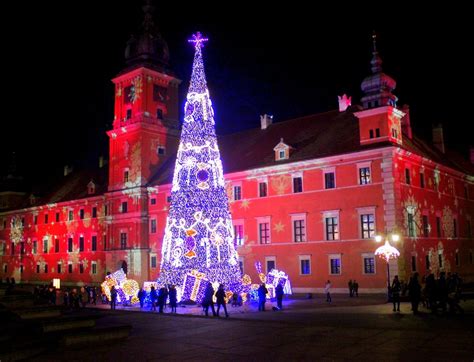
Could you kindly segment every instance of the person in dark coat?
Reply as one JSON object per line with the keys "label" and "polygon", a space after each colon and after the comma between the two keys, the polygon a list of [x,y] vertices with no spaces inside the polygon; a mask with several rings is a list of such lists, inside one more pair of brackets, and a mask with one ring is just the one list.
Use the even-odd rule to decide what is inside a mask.
{"label": "person in dark coat", "polygon": [[391,287],[391,291],[393,306],[393,311],[400,311],[400,299],[401,285],[397,275],[395,275]]}
{"label": "person in dark coat", "polygon": [[139,300],[140,306],[140,308],[143,308],[144,306],[144,301],[146,297],[146,291],[142,288],[141,288],[138,293],[137,296]]}
{"label": "person in dark coat", "polygon": [[217,317],[219,317],[220,306],[221,307],[222,305],[225,313],[226,318],[227,317],[229,317],[229,315],[227,311],[225,297],[226,296],[223,284],[220,284],[217,293],[216,291],[217,307]]}
{"label": "person in dark coat", "polygon": [[208,283],[205,291],[203,300],[202,305],[206,316],[208,316],[209,307],[211,307],[212,312],[214,317],[215,315],[216,317],[216,313],[213,300],[214,290],[211,283]]}
{"label": "person in dark coat", "polygon": [[421,296],[421,286],[418,281],[418,274],[416,271],[409,282],[408,287],[409,294],[412,307],[413,314],[418,314],[418,308]]}
{"label": "person in dark coat", "polygon": [[156,290],[154,286],[151,286],[150,297],[152,307],[151,308],[152,311],[156,311],[156,305],[158,297]]}
{"label": "person in dark coat", "polygon": [[116,308],[117,292],[114,285],[111,289],[110,291],[111,299],[111,310],[115,310]]}
{"label": "person in dark coat", "polygon": [[282,284],[278,283],[278,284],[275,289],[275,293],[277,301],[277,305],[280,310],[282,309],[282,302],[284,291],[283,293],[283,288]]}
{"label": "person in dark coat", "polygon": [[171,309],[171,313],[176,313],[177,305],[177,291],[174,285],[171,285],[169,288],[169,301]]}
{"label": "person in dark coat", "polygon": [[264,283],[262,283],[258,289],[259,303],[259,311],[265,311],[266,296],[268,292],[268,291]]}
{"label": "person in dark coat", "polygon": [[163,313],[164,306],[166,305],[166,301],[168,296],[168,291],[165,285],[159,290],[158,295],[158,297],[159,313]]}

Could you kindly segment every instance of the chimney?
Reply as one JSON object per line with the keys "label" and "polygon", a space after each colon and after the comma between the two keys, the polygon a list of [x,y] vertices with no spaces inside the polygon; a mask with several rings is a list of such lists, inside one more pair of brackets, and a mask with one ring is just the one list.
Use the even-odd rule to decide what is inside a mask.
{"label": "chimney", "polygon": [[101,156],[99,158],[99,168],[103,168],[104,164],[104,158],[105,157]]}
{"label": "chimney", "polygon": [[443,133],[443,129],[441,124],[439,124],[435,126],[434,125],[432,130],[433,142],[434,146],[443,153],[445,153],[444,140]]}
{"label": "chimney", "polygon": [[271,115],[265,114],[262,116],[261,114],[260,118],[261,124],[261,129],[264,130],[268,128],[272,123],[273,119],[273,116]]}
{"label": "chimney", "polygon": [[402,117],[401,122],[402,134],[406,135],[409,139],[412,139],[413,135],[412,136],[412,131],[410,119],[410,114],[409,105],[405,104],[404,103],[401,110],[406,114]]}
{"label": "chimney", "polygon": [[474,165],[474,146],[471,146],[470,149],[470,160],[473,165]]}
{"label": "chimney", "polygon": [[72,174],[73,167],[68,165],[65,165],[64,168],[64,176],[66,176],[70,174],[71,172]]}
{"label": "chimney", "polygon": [[347,97],[346,93],[341,96],[338,96],[339,108],[339,112],[344,112],[350,105],[351,107],[351,97]]}

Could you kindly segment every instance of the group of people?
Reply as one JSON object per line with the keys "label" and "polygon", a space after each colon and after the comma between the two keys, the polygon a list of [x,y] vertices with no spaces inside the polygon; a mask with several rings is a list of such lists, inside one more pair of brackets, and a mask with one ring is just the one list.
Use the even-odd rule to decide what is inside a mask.
{"label": "group of people", "polygon": [[348,283],[349,295],[351,297],[358,297],[358,292],[359,286],[358,282],[354,279],[355,280],[350,279]]}
{"label": "group of people", "polygon": [[[434,274],[430,273],[419,282],[419,275],[416,271],[412,276],[406,288],[409,296],[412,308],[411,309],[414,314],[418,314],[420,302],[433,313],[436,313],[440,308],[445,314],[449,305],[449,313],[454,313],[458,312],[463,313],[463,309],[459,304],[461,291],[462,279],[455,273],[448,273],[447,278],[445,272],[441,272],[438,279],[436,281]],[[394,312],[400,312],[400,295],[405,293],[403,285],[396,274],[390,286],[390,294],[392,299]]]}

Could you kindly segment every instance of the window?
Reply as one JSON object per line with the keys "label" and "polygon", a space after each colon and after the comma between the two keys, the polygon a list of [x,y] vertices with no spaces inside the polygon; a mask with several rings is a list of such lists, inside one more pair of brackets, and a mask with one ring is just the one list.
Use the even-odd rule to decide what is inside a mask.
{"label": "window", "polygon": [[302,242],[306,240],[305,231],[305,220],[303,219],[295,219],[297,220],[293,220],[293,236],[294,242]]}
{"label": "window", "polygon": [[84,272],[84,267],[83,263],[80,263],[79,266],[79,270],[80,274],[83,274]]}
{"label": "window", "polygon": [[55,253],[59,253],[60,249],[60,243],[59,239],[55,239]]}
{"label": "window", "polygon": [[151,219],[150,222],[150,232],[152,233],[156,233],[157,226],[156,219]]}
{"label": "window", "polygon": [[5,274],[8,272],[8,264],[3,264],[3,270]]}
{"label": "window", "polygon": [[25,227],[25,217],[22,217],[21,219],[21,223],[22,227]]}
{"label": "window", "polygon": [[464,186],[464,195],[466,199],[469,199],[468,185],[466,183]]}
{"label": "window", "polygon": [[340,275],[341,273],[341,259],[340,254],[335,254],[337,255],[331,255],[329,256],[330,270],[330,274],[333,275]]}
{"label": "window", "polygon": [[127,170],[125,170],[123,174],[123,182],[125,183],[129,181],[129,171]]}
{"label": "window", "polygon": [[405,168],[405,182],[406,184],[410,184],[411,182],[410,174],[410,170],[409,168]]}
{"label": "window", "polygon": [[293,193],[299,193],[303,191],[302,188],[302,177],[293,177]]}
{"label": "window", "polygon": [[73,252],[73,239],[74,238],[70,237],[68,239],[68,252]]}
{"label": "window", "polygon": [[127,120],[132,118],[132,109],[130,108],[126,110],[126,118]]}
{"label": "window", "polygon": [[35,239],[33,242],[33,246],[32,250],[33,254],[37,254],[37,242]]}
{"label": "window", "polygon": [[35,214],[33,218],[34,222],[34,225],[37,225],[38,221],[38,216],[36,215]]}
{"label": "window", "polygon": [[47,254],[49,250],[48,243],[48,239],[44,239],[43,242],[43,253],[46,254]]}
{"label": "window", "polygon": [[369,138],[372,139],[374,138],[374,131],[375,130],[371,129],[369,131]]}
{"label": "window", "polygon": [[44,223],[47,224],[48,224],[49,218],[49,214],[45,214],[44,217]]}
{"label": "window", "polygon": [[72,221],[74,217],[73,214],[73,210],[69,210],[68,213],[68,220],[71,221]]}
{"label": "window", "polygon": [[377,139],[379,136],[380,138],[380,129],[378,128],[377,127],[375,131]]}
{"label": "window", "polygon": [[14,242],[11,242],[11,255],[14,255],[15,253],[15,246]]}
{"label": "window", "polygon": [[366,274],[375,274],[375,258],[374,254],[363,254],[363,273]]}
{"label": "window", "polygon": [[126,249],[127,247],[127,234],[123,232],[121,233],[120,234],[120,248],[122,249]]}
{"label": "window", "polygon": [[60,213],[58,212],[56,212],[55,217],[55,221],[58,222],[60,221]]}
{"label": "window", "polygon": [[26,253],[25,246],[25,242],[20,242],[20,254],[23,255]]}
{"label": "window", "polygon": [[91,268],[92,274],[97,274],[97,264],[96,262],[92,262],[91,264]]}
{"label": "window", "polygon": [[85,237],[81,236],[79,238],[79,251],[82,252],[84,251],[84,238]]}
{"label": "window", "polygon": [[104,215],[107,216],[108,214],[108,205],[105,205],[104,208]]}
{"label": "window", "polygon": [[165,153],[165,148],[162,146],[158,146],[157,150],[157,154],[160,155],[164,155]]}
{"label": "window", "polygon": [[239,185],[233,187],[233,191],[234,201],[236,201],[241,200],[242,196],[241,191],[241,186]]}
{"label": "window", "polygon": [[443,261],[442,252],[440,249],[438,252],[438,260],[439,268],[443,268]]}
{"label": "window", "polygon": [[267,195],[267,182],[260,182],[259,185],[259,197],[266,197]]}
{"label": "window", "polygon": [[156,116],[158,120],[159,119],[162,120],[163,118],[163,110],[161,108],[157,108]]}
{"label": "window", "polygon": [[124,88],[124,102],[125,104],[129,104],[131,101],[131,97],[133,93],[132,90],[132,86],[128,86]]}
{"label": "window", "polygon": [[104,250],[107,250],[107,236],[105,235],[103,235],[103,242]]}
{"label": "window", "polygon": [[79,213],[80,219],[84,219],[84,209],[80,209]]}
{"label": "window", "polygon": [[453,237],[456,238],[458,237],[457,223],[457,219],[453,219]]}
{"label": "window", "polygon": [[441,220],[440,216],[437,216],[436,219],[436,225],[437,233],[437,237],[441,237]]}
{"label": "window", "polygon": [[273,256],[266,256],[265,259],[265,265],[266,269],[265,272],[268,273],[272,270],[276,268],[276,258]]}
{"label": "window", "polygon": [[92,218],[97,218],[97,207],[92,207]]}
{"label": "window", "polygon": [[22,264],[20,264],[20,274],[23,274],[24,270],[24,265]]}
{"label": "window", "polygon": [[278,155],[279,159],[285,159],[285,157],[286,159],[285,150],[279,150],[279,151]]}
{"label": "window", "polygon": [[460,251],[456,250],[455,255],[455,264],[456,266],[460,266],[460,261],[459,252]]}
{"label": "window", "polygon": [[472,220],[468,219],[466,221],[466,234],[468,238],[471,238],[472,236],[472,228],[471,221]]}
{"label": "window", "polygon": [[423,228],[423,233],[424,237],[429,237],[429,232],[430,230],[428,220],[428,215],[424,215],[422,216]]}
{"label": "window", "polygon": [[234,230],[234,245],[240,246],[244,245],[244,228],[243,221],[235,222],[234,220],[234,226],[233,224]]}
{"label": "window", "polygon": [[300,257],[299,255],[300,271],[300,275],[310,275],[311,273],[311,259],[309,255],[301,255]]}
{"label": "window", "polygon": [[156,205],[156,198],[151,198],[150,202],[152,206],[153,205]]}
{"label": "window", "polygon": [[259,238],[260,244],[269,244],[270,242],[270,233],[269,222],[260,222],[262,223],[258,223],[259,233]]}
{"label": "window", "polygon": [[44,273],[47,274],[48,272],[48,264],[44,264]]}
{"label": "window", "polygon": [[394,138],[398,138],[398,134],[397,129],[393,128],[392,129],[392,137]]}
{"label": "window", "polygon": [[426,270],[429,270],[430,268],[430,257],[427,253],[427,255],[425,255],[425,262]]}
{"label": "window", "polygon": [[59,263],[57,265],[57,273],[60,274],[61,274],[62,270],[62,265],[63,264]]}
{"label": "window", "polygon": [[39,274],[40,272],[40,265],[41,264],[37,263],[36,268],[36,273]]}
{"label": "window", "polygon": [[72,273],[73,271],[73,267],[72,262],[68,262],[68,273]]}
{"label": "window", "polygon": [[157,259],[156,255],[152,255],[150,260],[151,268],[156,268],[157,266]]}
{"label": "window", "polygon": [[375,235],[375,219],[374,214],[362,214],[360,215],[361,227],[361,235],[363,239],[369,239],[374,237]]}
{"label": "window", "polygon": [[409,210],[407,214],[408,233],[409,238],[410,237],[414,237],[416,236],[415,231],[415,224],[413,211]]}
{"label": "window", "polygon": [[359,184],[362,185],[370,184],[371,182],[370,171],[370,167],[361,167],[357,170],[359,170]]}
{"label": "window", "polygon": [[420,186],[421,188],[425,188],[425,180],[424,173],[420,173]]}
{"label": "window", "polygon": [[128,211],[128,203],[127,201],[123,201],[121,205],[121,212],[123,213],[127,213]]}
{"label": "window", "polygon": [[325,228],[326,240],[338,240],[339,238],[338,217],[336,216],[332,216],[330,217],[326,217],[325,220]]}
{"label": "window", "polygon": [[4,241],[0,241],[0,247],[1,247],[0,251],[0,255],[6,255],[6,242]]}
{"label": "window", "polygon": [[95,235],[93,235],[91,241],[91,250],[93,251],[97,251],[97,236]]}
{"label": "window", "polygon": [[417,270],[416,259],[416,255],[412,255],[411,258],[411,270],[412,272],[416,272]]}
{"label": "window", "polygon": [[331,189],[335,188],[335,173],[333,172],[325,172],[324,175],[325,185],[325,189]]}

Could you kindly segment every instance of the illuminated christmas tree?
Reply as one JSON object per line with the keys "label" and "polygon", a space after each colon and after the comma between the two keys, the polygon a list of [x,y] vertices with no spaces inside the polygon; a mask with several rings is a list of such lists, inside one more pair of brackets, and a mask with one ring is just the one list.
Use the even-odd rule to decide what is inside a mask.
{"label": "illuminated christmas tree", "polygon": [[174,172],[171,196],[171,201],[162,248],[161,270],[158,284],[173,284],[181,288],[182,299],[199,300],[207,282],[225,283],[225,288],[236,292],[241,284],[240,269],[238,265],[238,255],[234,244],[233,229],[225,187],[223,171],[215,130],[214,114],[207,86],[202,55],[203,42],[208,41],[198,32],[190,42],[194,43],[195,53],[190,84],[187,96],[184,119]]}

